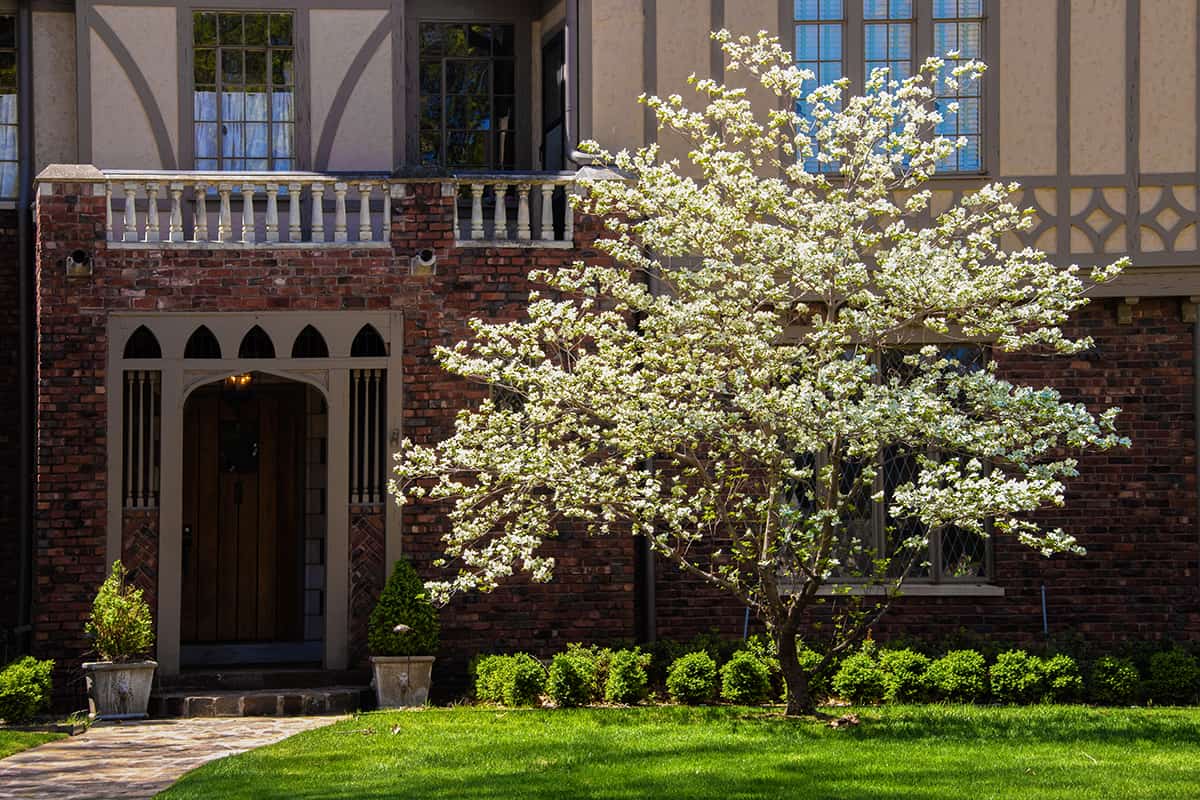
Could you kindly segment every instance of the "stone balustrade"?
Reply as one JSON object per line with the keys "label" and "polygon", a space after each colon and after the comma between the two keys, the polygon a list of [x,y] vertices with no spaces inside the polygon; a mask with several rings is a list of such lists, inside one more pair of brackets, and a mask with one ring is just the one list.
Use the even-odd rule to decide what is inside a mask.
{"label": "stone balustrade", "polygon": [[457,186],[455,234],[459,246],[490,246],[571,247],[574,239],[573,215],[569,195],[574,189],[576,172],[502,172],[457,175],[452,180]]}
{"label": "stone balustrade", "polygon": [[220,245],[312,246],[339,245],[390,245],[391,203],[403,195],[404,185],[377,175],[348,176],[293,172],[146,172],[106,170],[105,179],[106,239],[111,243],[168,246]]}

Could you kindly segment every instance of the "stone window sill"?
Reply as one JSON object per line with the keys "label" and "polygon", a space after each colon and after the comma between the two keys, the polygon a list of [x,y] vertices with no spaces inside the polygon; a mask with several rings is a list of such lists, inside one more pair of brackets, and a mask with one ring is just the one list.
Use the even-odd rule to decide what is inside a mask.
{"label": "stone window sill", "polygon": [[[975,583],[944,583],[940,584],[918,583],[907,583],[900,590],[901,597],[1002,597],[1006,594],[1004,588],[993,584]],[[843,587],[828,585],[818,589],[817,596],[831,596],[847,593],[853,596],[884,595],[885,587],[873,585],[849,586],[846,593]]]}

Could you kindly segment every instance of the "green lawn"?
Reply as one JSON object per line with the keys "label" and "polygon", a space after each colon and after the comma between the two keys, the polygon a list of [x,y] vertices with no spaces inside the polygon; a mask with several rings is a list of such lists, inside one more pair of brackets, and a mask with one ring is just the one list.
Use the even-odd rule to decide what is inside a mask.
{"label": "green lawn", "polygon": [[65,734],[12,731],[0,730],[0,758],[4,758],[26,749],[58,739],[63,738]]}
{"label": "green lawn", "polygon": [[788,798],[967,798],[971,800],[1043,798],[1195,798],[1200,796],[1200,709],[1096,709],[1074,706],[1011,708],[920,706],[858,710],[862,725],[837,730],[810,720],[787,720],[757,709],[672,707],[557,711],[462,708],[367,714],[252,752],[216,761],[186,775],[161,798],[285,798],[299,800],[343,798]]}

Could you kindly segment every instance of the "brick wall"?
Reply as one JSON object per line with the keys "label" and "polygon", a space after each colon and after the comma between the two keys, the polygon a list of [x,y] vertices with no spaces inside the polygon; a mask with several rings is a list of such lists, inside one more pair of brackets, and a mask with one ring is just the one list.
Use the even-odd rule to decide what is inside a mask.
{"label": "brick wall", "polygon": [[[105,537],[105,333],[108,314],[121,310],[206,311],[403,309],[404,313],[404,434],[419,442],[432,442],[449,435],[457,409],[480,399],[486,390],[446,374],[434,361],[433,349],[463,337],[470,315],[512,320],[522,314],[531,284],[525,278],[529,269],[597,255],[587,245],[599,233],[596,225],[581,219],[576,226],[576,251],[453,246],[453,197],[444,195],[439,184],[418,184],[394,208],[391,249],[324,249],[157,250],[108,248],[104,238],[103,197],[93,197],[89,186],[55,183],[38,204],[38,434],[37,651],[70,666],[87,650],[81,631],[93,592],[103,578]],[[554,546],[559,558],[558,578],[550,585],[518,586],[486,596],[456,599],[444,612],[442,686],[462,685],[467,661],[475,652],[502,647],[547,654],[569,641],[626,639],[632,637],[632,546],[627,538],[588,542],[569,532]],[[429,564],[437,556],[445,519],[437,508],[415,505],[404,510],[405,552],[427,578],[438,574]],[[93,275],[67,279],[61,260],[75,247],[93,253]],[[439,254],[436,276],[411,276],[409,256],[426,246]],[[361,640],[370,591],[359,591],[350,630]],[[379,567],[360,557],[360,586],[380,582]],[[369,543],[352,533],[352,547]],[[362,654],[362,642],[355,641],[351,651]]]}
{"label": "brick wall", "polygon": [[18,392],[19,324],[18,286],[19,270],[16,235],[16,211],[0,209],[0,408],[6,411],[0,415],[0,632],[17,625],[20,532],[18,526],[19,397]]}

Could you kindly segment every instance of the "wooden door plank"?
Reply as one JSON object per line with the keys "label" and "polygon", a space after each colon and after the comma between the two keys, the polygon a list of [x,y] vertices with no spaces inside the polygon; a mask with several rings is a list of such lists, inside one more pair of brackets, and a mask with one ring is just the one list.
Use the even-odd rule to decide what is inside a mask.
{"label": "wooden door plank", "polygon": [[[258,573],[259,496],[262,489],[261,466],[259,462],[257,471],[244,473],[238,476],[242,483],[241,504],[237,510],[237,638],[241,641],[255,640],[257,623]],[[263,413],[263,401],[259,392],[244,402],[241,419],[245,423],[251,423],[257,427],[257,440],[261,451],[264,428],[269,427],[269,422]],[[249,435],[254,435],[252,427]]]}
{"label": "wooden door plank", "polygon": [[277,393],[263,393],[260,406],[259,477],[260,485],[257,528],[257,565],[256,596],[257,603],[256,636],[260,641],[276,640],[276,561],[275,556],[279,481],[278,477],[279,465],[277,457],[282,410]]}
{"label": "wooden door plank", "polygon": [[188,529],[193,533],[189,552],[186,538],[184,542],[180,630],[181,642],[195,642],[197,637],[197,561],[196,554],[198,477],[197,473],[199,436],[196,398],[194,396],[185,406],[183,418],[182,520],[185,536]]}
{"label": "wooden door plank", "polygon": [[[238,587],[238,507],[235,502],[238,483],[244,476],[225,470],[221,462],[223,455],[219,458],[220,472],[220,483],[219,519],[217,527],[219,543],[217,565],[218,603],[218,625],[217,640],[222,641],[236,641],[238,632],[237,619]],[[229,401],[222,398],[220,404],[220,418],[222,425],[237,423],[238,412]],[[218,430],[219,438],[224,431]]]}
{"label": "wooden door plank", "polygon": [[197,402],[197,463],[198,489],[193,548],[196,552],[197,616],[196,638],[199,642],[217,641],[220,566],[219,549],[220,544],[219,513],[221,501],[218,446],[220,399],[217,389],[200,389],[194,398]]}

